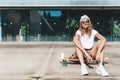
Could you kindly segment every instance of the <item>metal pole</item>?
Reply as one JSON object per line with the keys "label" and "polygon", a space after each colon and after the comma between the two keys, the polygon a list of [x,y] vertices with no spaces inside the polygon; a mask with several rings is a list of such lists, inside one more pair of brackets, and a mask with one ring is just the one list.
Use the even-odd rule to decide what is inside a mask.
{"label": "metal pole", "polygon": [[113,42],[113,28],[114,30],[113,23],[113,15],[111,18],[111,36]]}

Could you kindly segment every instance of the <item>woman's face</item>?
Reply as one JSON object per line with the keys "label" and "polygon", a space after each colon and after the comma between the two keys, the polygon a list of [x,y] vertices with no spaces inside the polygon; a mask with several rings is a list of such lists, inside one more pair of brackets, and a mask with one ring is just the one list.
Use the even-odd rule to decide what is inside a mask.
{"label": "woman's face", "polygon": [[87,29],[89,26],[89,20],[87,18],[83,18],[85,19],[82,19],[81,24],[84,29]]}

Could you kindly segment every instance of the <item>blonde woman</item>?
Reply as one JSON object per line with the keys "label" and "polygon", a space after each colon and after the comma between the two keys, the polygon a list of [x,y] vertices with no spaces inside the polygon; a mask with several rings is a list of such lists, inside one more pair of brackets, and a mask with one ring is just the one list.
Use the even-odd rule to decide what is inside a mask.
{"label": "blonde woman", "polygon": [[[92,24],[90,19],[87,15],[83,15],[82,17],[81,15],[80,22],[80,27],[77,31],[74,37],[73,41],[75,45],[76,54],[78,57],[81,64],[81,74],[83,75],[87,75],[89,74],[85,64],[84,61],[85,56],[87,59],[88,60],[90,61],[94,59],[95,58],[98,62],[97,68],[96,71],[97,73],[103,76],[109,76],[108,72],[105,69],[103,65],[104,55],[104,47],[106,42],[106,38],[99,33],[97,32],[99,31],[97,31],[92,28]],[[95,45],[94,42],[94,38],[97,37],[98,39],[98,40]]]}

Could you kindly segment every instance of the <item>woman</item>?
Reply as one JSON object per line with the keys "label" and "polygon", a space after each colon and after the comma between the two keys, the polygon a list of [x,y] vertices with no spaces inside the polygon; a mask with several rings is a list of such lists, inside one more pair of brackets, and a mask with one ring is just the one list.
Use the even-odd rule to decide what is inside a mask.
{"label": "woman", "polygon": [[[74,42],[76,51],[75,50],[77,57],[78,55],[79,60],[81,64],[81,74],[84,75],[88,75],[88,72],[86,66],[84,62],[84,58],[88,58],[86,59],[90,61],[93,60],[95,58],[98,62],[97,68],[96,71],[97,73],[103,76],[109,76],[108,72],[107,72],[102,64],[103,64],[104,58],[104,47],[106,42],[106,38],[102,36],[102,35],[92,28],[92,24],[89,17],[87,15],[83,15],[82,17],[81,15],[80,22],[80,27],[77,31],[74,37],[73,42]],[[95,45],[93,45],[94,41],[95,36],[96,38],[97,36],[98,40]]]}

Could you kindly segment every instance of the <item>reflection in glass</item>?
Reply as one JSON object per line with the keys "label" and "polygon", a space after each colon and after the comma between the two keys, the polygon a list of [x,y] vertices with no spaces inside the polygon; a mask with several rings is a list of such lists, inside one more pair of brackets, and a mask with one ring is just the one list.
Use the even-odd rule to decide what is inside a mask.
{"label": "reflection in glass", "polygon": [[[119,15],[120,11],[118,10],[114,11],[114,12],[111,10],[83,10],[75,9],[77,10],[67,9],[44,9],[38,10],[40,9],[19,10],[15,10],[11,9],[13,10],[1,10],[0,17],[0,41],[8,41],[6,42],[13,41],[19,41],[23,42],[28,41],[26,42],[33,41],[31,42],[48,41],[72,41],[76,31],[79,29],[79,21],[80,17],[84,14],[88,15],[91,19],[93,26],[93,28],[97,30],[98,31],[106,37],[108,41],[117,40],[119,40],[119,24],[120,20],[119,19]],[[115,39],[112,38],[115,37]]]}

